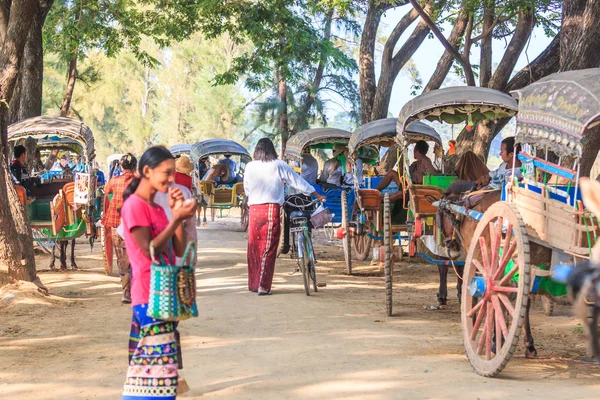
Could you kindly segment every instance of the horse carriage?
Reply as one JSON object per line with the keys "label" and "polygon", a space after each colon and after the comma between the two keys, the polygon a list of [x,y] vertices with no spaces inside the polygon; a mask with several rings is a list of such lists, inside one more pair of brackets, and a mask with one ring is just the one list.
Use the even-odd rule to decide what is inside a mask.
{"label": "horse carriage", "polygon": [[[464,342],[468,359],[477,373],[486,376],[494,376],[501,372],[514,353],[522,328],[526,330],[526,356],[536,356],[529,325],[530,295],[536,292],[541,283],[550,273],[548,266],[583,261],[589,258],[600,232],[597,217],[583,207],[579,189],[579,172],[585,134],[590,128],[600,124],[600,68],[554,74],[512,93],[519,101],[516,141],[524,147],[518,157],[522,164],[523,178],[521,182],[513,178],[504,185],[502,200],[489,207],[480,217],[468,249],[463,278],[467,284],[463,286],[461,311]],[[597,324],[598,316],[596,307],[592,321]]]}
{"label": "horse carriage", "polygon": [[28,201],[23,189],[21,198],[31,226],[34,239],[41,248],[52,256],[50,267],[54,268],[54,249],[57,243],[60,245],[60,258],[61,268],[66,268],[66,249],[68,241],[72,241],[71,258],[71,266],[77,268],[74,257],[74,240],[84,235],[90,238],[90,244],[96,237],[96,223],[99,218],[96,208],[96,175],[93,168],[93,162],[95,157],[94,138],[91,129],[80,121],[66,117],[54,117],[42,116],[24,120],[8,126],[8,142],[14,146],[22,140],[36,140],[36,148],[43,155],[50,154],[51,150],[66,151],[77,154],[85,161],[85,172],[73,174],[70,170],[60,171],[46,171],[38,175],[41,183],[30,188],[28,195],[34,201]]}
{"label": "horse carriage", "polygon": [[207,209],[211,209],[211,220],[214,221],[218,209],[221,218],[223,215],[223,210],[228,210],[232,208],[241,208],[240,226],[242,230],[246,231],[248,227],[248,210],[246,197],[244,192],[243,179],[243,173],[246,165],[252,158],[246,149],[241,145],[234,141],[223,139],[207,139],[191,146],[191,157],[196,167],[201,159],[220,156],[230,156],[236,159],[237,170],[236,183],[220,184],[212,180],[205,181],[203,176],[198,176],[197,187],[198,204],[204,208],[203,225],[207,224],[206,213]]}
{"label": "horse carriage", "polygon": [[[426,195],[441,195],[441,188],[430,185],[413,185],[410,179],[407,154],[408,146],[420,140],[434,143],[435,164],[440,168],[443,151],[441,138],[435,130],[426,124],[418,122],[413,124],[404,131],[402,144],[397,155],[397,163],[402,164],[399,168],[400,187],[386,189],[381,192],[375,189],[362,189],[355,186],[356,202],[354,207],[348,206],[349,213],[344,213],[344,225],[350,239],[345,243],[350,247],[355,258],[364,261],[368,256],[372,247],[378,247],[383,251],[384,267],[386,276],[387,300],[387,313],[391,315],[393,267],[394,261],[401,261],[404,256],[403,246],[408,241],[412,243],[415,237],[413,225],[415,220],[424,221],[427,228],[436,210],[426,199]],[[368,145],[390,149],[396,142],[398,120],[394,117],[367,123],[352,134],[349,146],[350,156],[353,161],[362,147]],[[390,201],[391,191],[410,194],[395,202]],[[431,234],[431,230],[420,225],[419,230],[424,238]],[[346,257],[346,265],[351,265],[350,248],[345,251]]]}
{"label": "horse carriage", "polygon": [[[314,128],[296,134],[287,143],[283,159],[289,163],[299,172],[301,172],[302,160],[302,154],[306,152],[322,150],[333,149],[336,145],[347,146],[351,136],[351,132],[345,130],[334,128]],[[348,188],[344,190],[335,188],[324,190],[320,185],[313,185],[316,192],[327,197],[327,207],[331,212],[333,217],[330,223],[337,224],[343,224],[343,216],[349,203],[352,207],[354,200],[353,192]],[[376,162],[378,158],[378,151],[372,146],[365,146],[357,156],[365,163],[372,164]],[[348,238],[343,238],[344,250],[348,248],[347,242]]]}

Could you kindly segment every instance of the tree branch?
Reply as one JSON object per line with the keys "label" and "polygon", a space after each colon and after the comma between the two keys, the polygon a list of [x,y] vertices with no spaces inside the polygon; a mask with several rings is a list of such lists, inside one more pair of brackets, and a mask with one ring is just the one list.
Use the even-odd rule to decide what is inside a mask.
{"label": "tree branch", "polygon": [[416,0],[408,0],[418,12],[421,17],[425,22],[447,51],[460,63],[463,68],[466,80],[468,86],[475,86],[475,80],[473,71],[469,60],[467,60],[460,54],[456,48],[449,43],[436,25],[419,4]]}
{"label": "tree branch", "polygon": [[508,92],[520,89],[542,78],[558,71],[560,66],[560,48],[561,34],[560,31],[557,35],[542,53],[528,65],[521,70],[510,80],[506,86],[506,91]]}
{"label": "tree branch", "polygon": [[[422,93],[430,92],[428,91],[439,89],[444,81],[453,63],[454,59],[452,55],[446,50],[440,59],[434,72]],[[465,33],[468,17],[469,19],[468,12],[462,9],[455,23],[448,40],[452,45],[456,47],[461,37],[463,37]]]}
{"label": "tree branch", "polygon": [[493,23],[485,30],[482,33],[476,37],[472,39],[472,42],[476,42],[492,34],[495,27],[502,23],[503,23],[511,19],[515,16],[519,14],[519,11],[516,11],[510,14],[506,17],[505,18],[501,18],[502,13],[503,13],[506,8],[506,5],[498,14]]}

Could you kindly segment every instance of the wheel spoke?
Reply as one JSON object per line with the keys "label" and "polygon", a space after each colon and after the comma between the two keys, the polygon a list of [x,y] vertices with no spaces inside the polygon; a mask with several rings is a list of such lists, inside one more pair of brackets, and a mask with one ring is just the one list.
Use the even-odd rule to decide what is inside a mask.
{"label": "wheel spoke", "polygon": [[508,335],[508,331],[505,319],[502,310],[501,306],[500,301],[497,296],[493,295],[491,299],[492,299],[492,303],[494,308],[496,319],[496,324],[497,338],[499,335],[499,329],[506,339]]}
{"label": "wheel spoke", "polygon": [[479,261],[480,260],[474,259],[473,258],[472,262],[476,267],[476,268],[483,276],[487,278],[488,275],[487,274],[483,267]]}
{"label": "wheel spoke", "polygon": [[[475,340],[477,335],[477,333],[483,320],[483,318],[486,313],[486,307],[482,307],[478,314],[476,318],[476,320],[473,326],[473,329],[471,333],[471,340]],[[486,303],[486,300],[481,299],[480,303]]]}
{"label": "wheel spoke", "polygon": [[514,287],[507,287],[501,286],[497,286],[493,289],[497,292],[513,293],[517,293],[518,292],[518,288]]}
{"label": "wheel spoke", "polygon": [[512,257],[517,247],[517,243],[518,242],[514,241],[510,243],[510,245],[507,251],[506,250],[506,245],[504,248],[505,252],[503,254],[499,267],[494,276],[494,280],[498,279],[506,267],[506,266]]}
{"label": "wheel spoke", "polygon": [[509,299],[505,294],[499,293],[498,292],[498,297],[511,316],[514,316],[515,312],[515,310],[511,303]]}
{"label": "wheel spoke", "polygon": [[479,339],[477,347],[477,353],[478,355],[482,353],[485,342],[487,328],[487,324],[486,323],[483,327],[480,338]]}
{"label": "wheel spoke", "polygon": [[486,326],[486,360],[491,360],[492,341],[493,333],[494,315],[494,311],[492,303],[488,301],[487,307]]}
{"label": "wheel spoke", "polygon": [[515,265],[498,283],[497,285],[500,286],[505,286],[514,276],[519,269],[518,265]]}
{"label": "wheel spoke", "polygon": [[481,301],[475,305],[467,314],[467,317],[471,317],[481,308],[484,303],[484,301]]}
{"label": "wheel spoke", "polygon": [[479,241],[482,259],[484,269],[488,275],[486,276],[490,276],[491,268],[489,261],[487,245],[485,238],[482,235],[480,238],[479,236]]}
{"label": "wheel spoke", "polygon": [[490,275],[493,276],[496,272],[496,268],[498,268],[498,263],[499,253],[501,238],[502,218],[500,217],[495,224],[492,222],[489,223],[490,238],[491,246],[491,266]]}

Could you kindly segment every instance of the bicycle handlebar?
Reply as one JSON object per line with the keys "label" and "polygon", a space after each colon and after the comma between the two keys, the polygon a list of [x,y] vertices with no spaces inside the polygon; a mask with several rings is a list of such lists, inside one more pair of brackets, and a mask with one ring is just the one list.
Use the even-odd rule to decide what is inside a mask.
{"label": "bicycle handlebar", "polygon": [[313,205],[320,203],[322,204],[322,202],[320,200],[316,199],[308,203],[303,205],[297,204],[292,203],[286,200],[285,202],[284,200],[284,204],[288,205],[292,207],[298,208],[303,210]]}

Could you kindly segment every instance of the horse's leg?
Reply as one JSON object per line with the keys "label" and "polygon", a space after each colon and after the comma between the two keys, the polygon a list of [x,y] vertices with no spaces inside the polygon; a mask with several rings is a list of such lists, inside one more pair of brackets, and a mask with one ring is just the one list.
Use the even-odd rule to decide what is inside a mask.
{"label": "horse's leg", "polygon": [[51,246],[50,258],[50,262],[49,267],[51,270],[55,270],[55,261],[56,257],[55,252],[56,247],[58,244],[58,242],[55,242],[54,246]]}
{"label": "horse's leg", "polygon": [[440,279],[439,290],[437,294],[438,303],[441,307],[447,304],[447,287],[448,265],[438,265],[438,270],[440,275]]}
{"label": "horse's leg", "polygon": [[71,240],[71,268],[74,269],[78,269],[78,267],[75,261],[75,239]]}
{"label": "horse's leg", "polygon": [[530,314],[531,298],[532,297],[528,296],[526,310],[525,319],[523,328],[525,332],[525,338],[524,343],[526,348],[525,355],[526,358],[537,358],[537,351],[534,346],[534,340],[531,332],[530,319]]}
{"label": "horse's leg", "polygon": [[454,267],[456,270],[457,275],[458,273],[457,280],[457,297],[460,305],[461,301],[463,281],[463,279],[464,265],[459,266],[455,265]]}
{"label": "horse's leg", "polygon": [[60,260],[61,270],[65,270],[67,269],[66,256],[68,241],[66,240],[61,240],[60,243]]}

